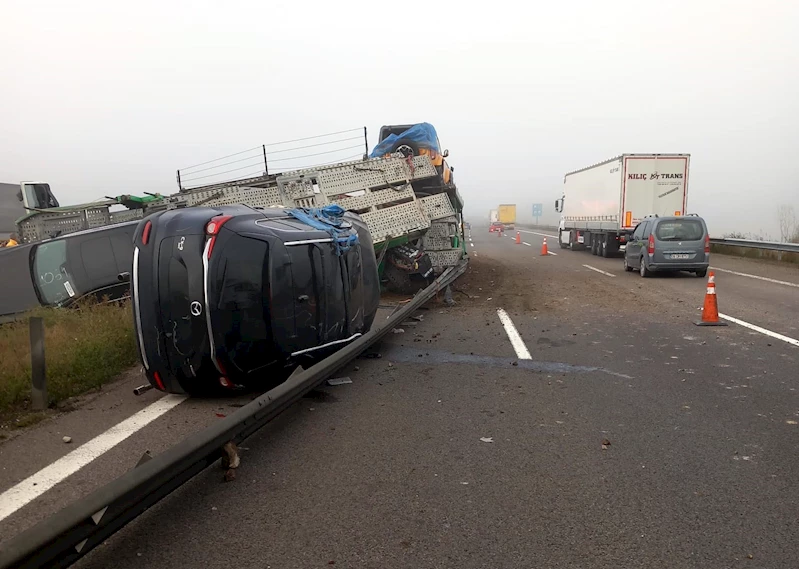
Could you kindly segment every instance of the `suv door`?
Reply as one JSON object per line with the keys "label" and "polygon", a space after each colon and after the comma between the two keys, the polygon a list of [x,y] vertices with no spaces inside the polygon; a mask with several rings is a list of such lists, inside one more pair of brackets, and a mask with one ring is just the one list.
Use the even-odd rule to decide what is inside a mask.
{"label": "suv door", "polygon": [[627,260],[628,266],[639,269],[638,262],[640,258],[641,244],[641,239],[646,222],[641,222],[636,227],[627,246],[625,253]]}

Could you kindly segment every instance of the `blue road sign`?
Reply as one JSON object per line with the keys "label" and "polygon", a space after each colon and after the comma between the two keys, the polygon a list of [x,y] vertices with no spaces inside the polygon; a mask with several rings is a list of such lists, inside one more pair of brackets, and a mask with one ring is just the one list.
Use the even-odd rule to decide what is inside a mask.
{"label": "blue road sign", "polygon": [[534,217],[538,217],[542,215],[543,205],[539,203],[537,204],[533,204],[532,208],[532,214]]}

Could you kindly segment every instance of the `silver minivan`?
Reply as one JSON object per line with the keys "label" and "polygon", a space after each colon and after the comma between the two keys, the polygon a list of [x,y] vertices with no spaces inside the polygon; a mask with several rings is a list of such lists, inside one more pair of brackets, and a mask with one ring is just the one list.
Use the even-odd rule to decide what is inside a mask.
{"label": "silver minivan", "polygon": [[703,218],[693,214],[687,216],[647,217],[637,225],[626,247],[624,258],[625,271],[639,271],[642,277],[649,277],[653,272],[684,271],[693,272],[699,277],[706,277],[710,256],[710,242],[706,224]]}

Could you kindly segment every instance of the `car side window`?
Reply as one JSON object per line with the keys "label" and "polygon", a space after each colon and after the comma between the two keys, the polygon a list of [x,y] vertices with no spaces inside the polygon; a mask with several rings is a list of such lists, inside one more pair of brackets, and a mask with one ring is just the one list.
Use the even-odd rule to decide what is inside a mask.
{"label": "car side window", "polygon": [[643,234],[643,230],[644,224],[643,222],[637,225],[633,233],[633,240],[637,240],[641,238]]}

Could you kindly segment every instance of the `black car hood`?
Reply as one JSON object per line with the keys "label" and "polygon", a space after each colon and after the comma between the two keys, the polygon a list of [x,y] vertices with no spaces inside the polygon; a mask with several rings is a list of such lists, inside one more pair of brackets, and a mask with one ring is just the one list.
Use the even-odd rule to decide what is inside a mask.
{"label": "black car hood", "polygon": [[22,245],[14,247],[0,249],[0,305],[0,317],[23,312],[41,306],[32,281],[30,265],[30,254],[33,248],[31,245]]}

